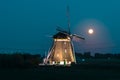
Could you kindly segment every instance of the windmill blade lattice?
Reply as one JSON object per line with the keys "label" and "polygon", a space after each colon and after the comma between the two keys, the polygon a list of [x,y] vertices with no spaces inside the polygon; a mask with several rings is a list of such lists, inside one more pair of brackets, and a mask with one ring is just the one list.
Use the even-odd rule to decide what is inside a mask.
{"label": "windmill blade lattice", "polygon": [[86,39],[78,35],[74,34],[71,36],[76,37],[80,39],[84,40]]}

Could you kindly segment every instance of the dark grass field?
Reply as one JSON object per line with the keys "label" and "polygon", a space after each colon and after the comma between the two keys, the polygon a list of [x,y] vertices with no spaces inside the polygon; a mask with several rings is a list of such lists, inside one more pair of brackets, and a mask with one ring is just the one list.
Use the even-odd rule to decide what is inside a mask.
{"label": "dark grass field", "polygon": [[17,69],[13,68],[9,69],[8,68],[0,69],[0,80],[49,80],[47,79],[52,80],[120,80],[120,65],[119,61],[112,60],[110,61],[103,60],[103,61],[96,60],[95,62],[90,60],[85,62],[84,62],[80,64],[69,66],[42,66],[31,68],[15,68]]}

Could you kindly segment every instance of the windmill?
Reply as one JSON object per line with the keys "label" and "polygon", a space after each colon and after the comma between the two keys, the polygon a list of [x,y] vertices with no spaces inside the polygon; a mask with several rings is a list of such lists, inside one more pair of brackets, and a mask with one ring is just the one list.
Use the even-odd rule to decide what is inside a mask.
{"label": "windmill", "polygon": [[68,25],[68,31],[61,28],[62,27],[57,27],[57,29],[55,29],[59,32],[57,34],[53,35],[53,44],[49,52],[48,53],[47,57],[44,59],[44,64],[53,65],[70,65],[72,63],[76,63],[76,61],[74,49],[73,45],[72,40],[73,37],[77,37],[77,38],[85,40],[84,39],[84,38],[79,36],[75,34],[71,34],[70,29],[70,22],[69,9],[69,5],[67,8]]}

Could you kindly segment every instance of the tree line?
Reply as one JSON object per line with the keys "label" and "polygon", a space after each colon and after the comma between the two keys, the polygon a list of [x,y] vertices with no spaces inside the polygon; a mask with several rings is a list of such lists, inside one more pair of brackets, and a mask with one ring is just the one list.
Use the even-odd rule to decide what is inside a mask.
{"label": "tree line", "polygon": [[102,54],[104,53],[96,53],[93,55],[91,55],[91,52],[84,52],[83,54],[81,53],[75,53],[76,57],[81,58],[88,58],[101,59],[120,59],[120,53],[117,54],[107,53]]}
{"label": "tree line", "polygon": [[[38,64],[42,63],[43,61],[44,56],[42,56],[39,54],[34,54],[24,53],[20,53],[6,54],[0,53],[0,68],[29,68],[38,67]],[[86,53],[81,54],[83,53],[75,53],[76,58],[79,59],[77,58],[82,59],[90,59],[88,58],[95,59],[120,59],[120,54],[116,54],[106,53],[107,54],[95,53],[94,57],[93,54],[92,56],[90,52],[84,52]]]}
{"label": "tree line", "polygon": [[42,58],[43,59],[41,55],[37,54],[33,55],[34,54],[24,53],[26,54],[19,53],[16,53],[12,54],[0,54],[0,68],[28,68],[38,66],[38,64],[42,62]]}

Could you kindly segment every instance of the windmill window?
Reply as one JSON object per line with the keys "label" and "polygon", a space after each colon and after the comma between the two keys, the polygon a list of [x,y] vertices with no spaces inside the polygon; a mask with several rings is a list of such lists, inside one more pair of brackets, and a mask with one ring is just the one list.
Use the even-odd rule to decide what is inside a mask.
{"label": "windmill window", "polygon": [[71,64],[70,60],[68,63],[69,64]]}
{"label": "windmill window", "polygon": [[57,57],[59,57],[59,54],[57,54]]}
{"label": "windmill window", "polygon": [[64,61],[60,61],[60,65],[64,65]]}
{"label": "windmill window", "polygon": [[51,62],[54,64],[55,64],[55,61]]}
{"label": "windmill window", "polygon": [[65,53],[67,53],[67,50],[65,48]]}
{"label": "windmill window", "polygon": [[66,45],[66,42],[63,43]]}

